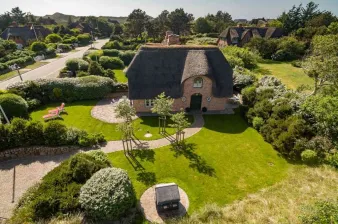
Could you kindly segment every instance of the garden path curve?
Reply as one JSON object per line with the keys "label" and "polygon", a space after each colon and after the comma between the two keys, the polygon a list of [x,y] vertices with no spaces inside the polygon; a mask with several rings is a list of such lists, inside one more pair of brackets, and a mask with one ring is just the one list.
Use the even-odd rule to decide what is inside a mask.
{"label": "garden path curve", "polygon": [[[72,155],[79,151],[58,155],[36,156],[0,162],[0,224],[6,219],[10,217],[15,204],[25,191],[36,183],[41,180],[42,177]],[[135,142],[134,147],[140,149],[153,149],[169,145],[175,140],[175,135],[169,136],[169,135],[162,139],[150,141],[144,141],[134,140]],[[189,138],[200,131],[204,125],[204,120],[202,114],[194,114],[194,121],[190,128],[185,129],[185,138]],[[123,146],[122,141],[109,141],[107,145],[101,148],[106,153],[114,152],[123,150]],[[11,202],[14,197],[14,203]]]}
{"label": "garden path curve", "polygon": [[[164,138],[161,139],[148,141],[144,140],[133,139],[133,148],[136,149],[154,149],[158,148],[172,144],[175,140],[176,139],[176,135],[164,135]],[[202,114],[198,113],[192,115],[194,116],[194,121],[192,125],[184,130],[185,134],[185,138],[188,138],[194,135],[200,131],[204,125],[204,120]],[[106,146],[102,147],[101,148],[102,152],[109,153],[123,150],[123,144],[121,140],[117,141],[109,141]]]}

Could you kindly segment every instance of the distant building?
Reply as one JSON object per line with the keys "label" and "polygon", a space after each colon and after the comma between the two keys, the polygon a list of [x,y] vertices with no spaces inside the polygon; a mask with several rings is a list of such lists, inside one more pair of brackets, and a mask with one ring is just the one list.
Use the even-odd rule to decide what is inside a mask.
{"label": "distant building", "polygon": [[3,31],[0,36],[2,39],[9,40],[13,40],[16,44],[20,45],[25,46],[30,42],[28,41],[35,40],[43,39],[48,35],[52,33],[49,29],[39,25],[29,24],[25,26],[19,27],[14,21],[10,26]]}
{"label": "distant building", "polygon": [[230,46],[228,45],[233,45],[241,47],[245,45],[246,43],[250,42],[251,39],[255,37],[264,38],[280,38],[284,36],[284,32],[282,28],[268,27],[244,27],[241,25],[236,26],[238,27],[230,27],[221,33],[217,42],[219,47]]}
{"label": "distant building", "polygon": [[74,28],[79,29],[81,33],[90,33],[95,31],[96,30],[87,23],[78,21],[76,22],[74,22],[69,25],[69,28]]}
{"label": "distant building", "polygon": [[111,19],[108,19],[108,22],[113,23],[115,25],[116,24],[120,24],[119,21]]}
{"label": "distant building", "polygon": [[250,22],[246,19],[235,19],[234,22],[237,23],[242,23],[242,24]]}

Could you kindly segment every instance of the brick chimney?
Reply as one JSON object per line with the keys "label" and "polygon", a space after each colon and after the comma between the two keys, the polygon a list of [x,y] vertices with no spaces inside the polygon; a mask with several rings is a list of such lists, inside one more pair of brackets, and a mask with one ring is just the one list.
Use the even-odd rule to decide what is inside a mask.
{"label": "brick chimney", "polygon": [[172,31],[166,31],[166,34],[164,42],[165,45],[179,45],[180,43],[179,35],[174,34]]}

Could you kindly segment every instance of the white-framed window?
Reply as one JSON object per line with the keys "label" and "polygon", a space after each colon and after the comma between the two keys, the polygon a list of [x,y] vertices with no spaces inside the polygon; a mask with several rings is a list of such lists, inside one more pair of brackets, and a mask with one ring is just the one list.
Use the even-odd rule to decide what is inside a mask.
{"label": "white-framed window", "polygon": [[203,79],[200,77],[196,78],[195,77],[193,87],[196,88],[202,88],[203,86]]}
{"label": "white-framed window", "polygon": [[154,105],[154,100],[152,99],[146,99],[145,102],[145,106],[148,107],[153,107]]}
{"label": "white-framed window", "polygon": [[234,37],[233,39],[232,37],[232,43],[234,44],[238,44],[239,42],[239,38],[238,37]]}

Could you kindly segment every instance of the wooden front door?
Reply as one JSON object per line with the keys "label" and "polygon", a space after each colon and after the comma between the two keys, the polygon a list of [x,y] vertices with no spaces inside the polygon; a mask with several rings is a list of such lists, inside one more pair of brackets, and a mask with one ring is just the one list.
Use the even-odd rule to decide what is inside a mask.
{"label": "wooden front door", "polygon": [[196,95],[192,95],[191,98],[190,109],[193,110],[201,110],[202,100],[202,95],[198,94],[194,94]]}

